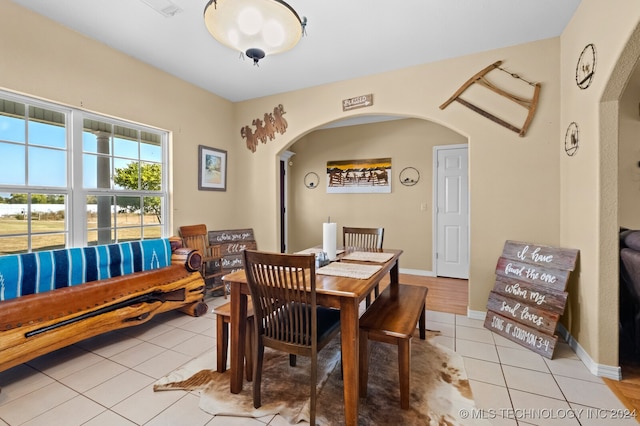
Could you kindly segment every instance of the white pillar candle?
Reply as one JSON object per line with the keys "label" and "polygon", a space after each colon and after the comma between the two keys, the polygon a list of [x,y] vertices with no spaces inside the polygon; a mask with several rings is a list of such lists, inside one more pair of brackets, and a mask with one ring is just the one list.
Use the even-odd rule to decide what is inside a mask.
{"label": "white pillar candle", "polygon": [[336,242],[337,228],[336,223],[323,223],[323,251],[326,252],[329,260],[336,260]]}

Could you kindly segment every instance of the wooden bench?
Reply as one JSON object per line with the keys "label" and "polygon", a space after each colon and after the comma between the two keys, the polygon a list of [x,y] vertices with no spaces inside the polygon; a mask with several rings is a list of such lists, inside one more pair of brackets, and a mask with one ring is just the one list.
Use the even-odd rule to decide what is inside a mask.
{"label": "wooden bench", "polygon": [[419,323],[420,339],[424,340],[426,336],[425,304],[428,288],[424,287],[402,284],[395,286],[388,286],[373,302],[360,319],[359,362],[359,389],[360,397],[366,397],[368,377],[368,340],[372,340],[397,345],[398,351],[399,376],[401,409],[409,409],[410,368],[411,342],[417,324]]}
{"label": "wooden bench", "polygon": [[[212,310],[216,317],[216,354],[217,372],[222,373],[226,371],[229,339],[229,329],[231,310],[231,302],[228,302]],[[247,319],[245,351],[245,373],[248,381],[252,381],[253,365],[252,359],[254,326],[253,322],[254,314],[252,303],[249,297],[247,311]]]}

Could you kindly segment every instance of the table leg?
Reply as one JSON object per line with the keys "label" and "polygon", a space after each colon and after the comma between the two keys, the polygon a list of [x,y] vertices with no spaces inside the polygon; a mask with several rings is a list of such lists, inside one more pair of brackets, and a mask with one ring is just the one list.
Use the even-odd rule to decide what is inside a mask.
{"label": "table leg", "polygon": [[390,275],[390,283],[393,284],[398,284],[399,282],[399,259],[397,259],[394,265],[391,269],[389,273]]}
{"label": "table leg", "polygon": [[247,303],[247,295],[241,293],[241,284],[231,282],[231,312],[230,323],[231,329],[230,336],[230,392],[236,394],[242,392],[243,382],[243,377],[245,346]]}
{"label": "table leg", "polygon": [[359,370],[359,325],[358,304],[356,299],[343,298],[341,301],[341,325],[342,355],[344,398],[345,408],[344,406],[345,424],[356,426],[358,422],[359,384],[358,378]]}

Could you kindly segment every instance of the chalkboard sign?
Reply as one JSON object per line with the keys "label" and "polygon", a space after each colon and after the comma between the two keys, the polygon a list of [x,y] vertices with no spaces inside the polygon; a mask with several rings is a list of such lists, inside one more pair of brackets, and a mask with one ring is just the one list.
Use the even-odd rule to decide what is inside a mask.
{"label": "chalkboard sign", "polygon": [[548,358],[552,358],[557,339],[555,334],[556,325],[565,308],[568,294],[566,288],[570,273],[575,269],[578,254],[578,250],[554,247],[514,241],[506,241],[502,255],[497,261],[495,285],[489,296],[484,327],[508,339],[518,343]]}
{"label": "chalkboard sign", "polygon": [[227,274],[244,268],[244,260],[242,251],[246,249],[254,250],[258,248],[255,239],[253,229],[248,229],[241,229],[223,230],[209,231],[208,236],[210,245],[216,245],[220,247],[221,259],[221,265],[223,274]]}

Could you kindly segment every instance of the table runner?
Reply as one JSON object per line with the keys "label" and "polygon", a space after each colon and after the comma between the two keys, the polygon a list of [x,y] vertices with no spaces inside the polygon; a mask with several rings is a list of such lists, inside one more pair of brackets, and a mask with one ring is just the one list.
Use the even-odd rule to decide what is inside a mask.
{"label": "table runner", "polygon": [[393,253],[373,252],[369,252],[355,251],[344,256],[342,259],[343,260],[365,261],[377,263],[384,263],[388,261],[393,257]]}
{"label": "table runner", "polygon": [[368,279],[383,267],[376,265],[369,265],[350,263],[333,262],[316,270],[316,273],[322,275],[327,275],[361,279]]}

